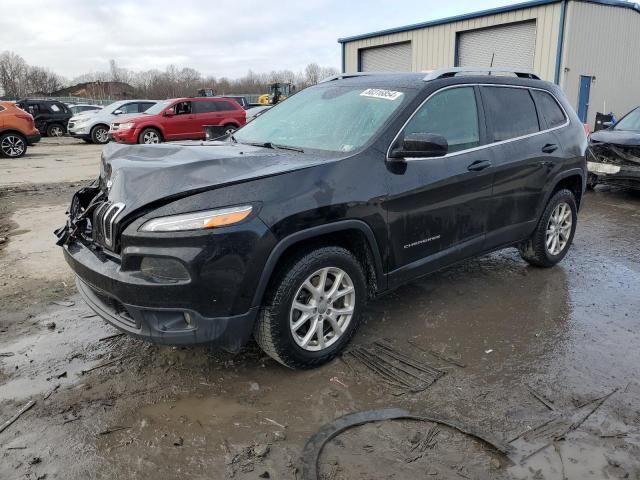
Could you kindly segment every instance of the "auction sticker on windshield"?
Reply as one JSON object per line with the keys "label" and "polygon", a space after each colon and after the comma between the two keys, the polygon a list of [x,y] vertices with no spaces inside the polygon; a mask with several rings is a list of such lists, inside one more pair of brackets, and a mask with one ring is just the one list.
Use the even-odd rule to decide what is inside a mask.
{"label": "auction sticker on windshield", "polygon": [[396,100],[404,94],[402,92],[394,91],[383,89],[375,89],[371,88],[364,91],[360,94],[362,96],[385,99],[388,100]]}

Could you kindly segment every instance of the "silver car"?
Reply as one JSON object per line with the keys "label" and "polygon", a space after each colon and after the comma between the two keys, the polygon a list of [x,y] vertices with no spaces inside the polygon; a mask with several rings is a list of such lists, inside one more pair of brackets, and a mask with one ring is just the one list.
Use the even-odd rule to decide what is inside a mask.
{"label": "silver car", "polygon": [[111,121],[121,115],[125,115],[142,113],[158,102],[154,100],[124,100],[118,101],[106,106],[100,110],[84,112],[74,116],[69,120],[67,131],[70,136],[80,138],[89,143],[104,144],[109,141],[109,129]]}

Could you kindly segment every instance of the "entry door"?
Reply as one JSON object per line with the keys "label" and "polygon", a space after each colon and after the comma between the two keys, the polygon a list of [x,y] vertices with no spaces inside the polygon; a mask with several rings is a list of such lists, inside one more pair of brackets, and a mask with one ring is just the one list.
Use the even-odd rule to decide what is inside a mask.
{"label": "entry door", "polygon": [[171,137],[175,139],[187,139],[193,137],[193,132],[194,116],[192,112],[192,102],[188,101],[183,101],[175,104],[173,108],[175,113],[174,117],[169,117],[167,123],[166,131],[170,133]]}
{"label": "entry door", "polygon": [[473,255],[481,250],[485,233],[492,192],[492,175],[491,162],[486,149],[480,148],[484,134],[481,129],[476,88],[471,85],[440,90],[418,109],[399,137],[412,133],[431,133],[443,135],[449,143],[449,153],[442,157],[418,159],[406,159],[402,164],[388,163],[389,197],[385,203],[390,227],[390,287],[435,270],[453,261]]}
{"label": "entry door", "polygon": [[589,103],[591,82],[592,82],[592,76],[580,76],[580,84],[578,104],[578,116],[582,123],[587,123]]}

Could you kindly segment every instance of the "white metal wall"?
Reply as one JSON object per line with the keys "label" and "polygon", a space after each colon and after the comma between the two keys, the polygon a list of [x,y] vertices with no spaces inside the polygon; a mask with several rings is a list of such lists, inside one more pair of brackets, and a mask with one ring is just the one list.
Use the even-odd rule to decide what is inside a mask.
{"label": "white metal wall", "polygon": [[410,71],[412,63],[411,48],[411,42],[401,43],[402,44],[389,45],[360,50],[360,70],[364,72],[403,72]]}
{"label": "white metal wall", "polygon": [[465,67],[475,66],[516,67],[532,71],[534,67],[536,34],[536,25],[535,21],[521,22],[458,33],[458,65]]}
{"label": "white metal wall", "polygon": [[590,100],[587,120],[593,129],[596,112],[613,111],[619,117],[640,104],[640,14],[629,9],[575,1],[570,1],[568,7],[560,84],[577,112],[580,76],[596,76],[591,85]]}
{"label": "white metal wall", "polygon": [[412,54],[411,71],[422,71],[455,66],[456,33],[470,30],[535,19],[537,25],[536,32],[534,63],[534,70],[545,79],[554,81],[555,65],[560,22],[561,2],[513,11],[419,29],[349,42],[345,44],[345,72],[355,72],[358,68],[358,49],[388,44],[410,41],[412,46]]}

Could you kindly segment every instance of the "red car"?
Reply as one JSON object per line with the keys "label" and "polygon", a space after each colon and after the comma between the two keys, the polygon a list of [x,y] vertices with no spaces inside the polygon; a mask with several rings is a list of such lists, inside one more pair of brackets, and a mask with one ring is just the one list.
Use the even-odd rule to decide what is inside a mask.
{"label": "red car", "polygon": [[204,126],[209,125],[219,127],[220,135],[231,133],[246,123],[246,114],[244,109],[234,100],[230,98],[214,97],[194,97],[165,100],[158,103],[151,107],[142,114],[133,116],[121,117],[111,123],[110,133],[115,142],[131,144],[152,144],[174,140],[199,140],[205,138]]}

